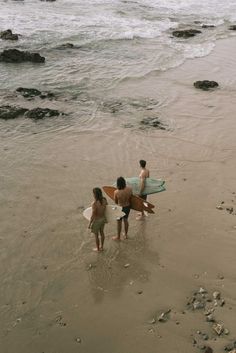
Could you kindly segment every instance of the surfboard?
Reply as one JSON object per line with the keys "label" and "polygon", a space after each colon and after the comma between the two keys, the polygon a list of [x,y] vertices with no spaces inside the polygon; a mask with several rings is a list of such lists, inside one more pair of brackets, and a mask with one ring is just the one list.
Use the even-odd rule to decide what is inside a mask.
{"label": "surfboard", "polygon": [[[142,193],[142,195],[148,195],[161,192],[166,190],[164,185],[165,183],[166,182],[160,179],[146,178],[145,181],[145,187]],[[139,194],[140,192],[140,178],[136,177],[132,177],[130,178],[125,178],[127,185],[131,187],[134,194]],[[115,182],[112,186],[116,186]]]}
{"label": "surfboard", "polygon": [[[154,213],[153,209],[155,206],[144,200],[138,196],[136,195],[132,195],[131,200],[131,209],[133,209],[140,212],[143,211],[145,211],[149,213]],[[117,189],[113,186],[103,186],[103,189],[106,194],[114,201],[114,191]]]}
{"label": "surfboard", "polygon": [[[106,208],[105,214],[107,222],[111,222],[117,220],[117,218],[123,217],[125,214],[126,213],[122,212],[122,207],[121,207],[117,205],[107,205]],[[92,207],[87,207],[83,212],[83,216],[88,220],[92,219],[91,218],[92,212]]]}

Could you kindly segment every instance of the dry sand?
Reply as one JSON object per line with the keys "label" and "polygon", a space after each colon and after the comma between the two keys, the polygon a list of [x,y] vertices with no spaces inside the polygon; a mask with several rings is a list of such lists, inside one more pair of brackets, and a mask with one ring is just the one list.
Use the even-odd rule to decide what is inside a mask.
{"label": "dry sand", "polygon": [[[121,83],[114,93],[118,98],[129,96],[149,97],[159,101],[158,116],[170,127],[168,131],[153,130],[141,131],[134,128],[124,128],[121,123],[127,123],[128,116],[124,116],[122,122],[115,119],[106,127],[98,122],[94,131],[80,132],[73,128],[1,141],[0,175],[1,179],[1,205],[0,266],[1,290],[0,295],[1,353],[62,353],[66,352],[97,353],[188,353],[200,351],[193,343],[194,336],[199,346],[202,342],[218,353],[224,352],[224,346],[236,338],[236,294],[235,256],[236,216],[227,212],[226,207],[236,207],[236,187],[235,182],[236,150],[235,133],[236,129],[235,108],[236,101],[235,54],[235,39],[218,41],[214,52],[207,57],[190,60],[180,67],[167,72],[153,74],[141,79]],[[93,187],[109,184],[119,175],[132,176],[138,173],[138,162],[140,158],[147,159],[152,177],[166,179],[167,191],[159,194],[150,196],[149,200],[158,206],[156,214],[141,222],[135,220],[135,213],[131,213],[129,240],[117,243],[110,240],[115,231],[115,224],[107,224],[105,250],[103,254],[95,254],[90,250],[94,245],[94,240],[87,230],[87,222],[82,216],[82,208],[89,205],[92,200],[91,191]],[[225,305],[215,307],[214,318],[229,330],[229,334],[218,336],[212,331],[212,323],[207,323],[203,310],[187,310],[187,303],[194,291],[198,291],[203,286],[210,295],[217,290],[225,300]],[[220,88],[212,92],[205,92],[193,88],[193,82],[200,79],[212,79],[219,82]],[[171,308],[167,322],[161,323],[157,319],[160,314]],[[201,341],[198,330],[209,335],[209,341]],[[154,116],[157,112],[149,111],[148,116]],[[223,211],[215,208],[222,203]]]}

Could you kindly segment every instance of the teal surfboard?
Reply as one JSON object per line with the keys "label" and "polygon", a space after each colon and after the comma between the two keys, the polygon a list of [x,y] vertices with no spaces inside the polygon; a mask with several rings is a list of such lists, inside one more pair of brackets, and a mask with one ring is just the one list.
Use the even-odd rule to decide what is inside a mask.
{"label": "teal surfboard", "polygon": [[[147,178],[146,177],[145,184],[145,188],[143,192],[142,191],[142,195],[147,195],[161,192],[166,190],[164,185],[165,183],[165,181],[159,179]],[[133,177],[129,178],[125,178],[127,185],[131,186],[134,194],[138,194],[139,196],[140,190],[140,178],[138,177]],[[116,186],[115,183],[114,186]]]}

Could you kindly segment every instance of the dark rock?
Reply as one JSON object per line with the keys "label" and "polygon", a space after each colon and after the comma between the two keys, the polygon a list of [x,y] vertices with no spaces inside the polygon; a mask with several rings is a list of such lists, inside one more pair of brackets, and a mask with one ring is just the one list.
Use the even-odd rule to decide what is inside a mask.
{"label": "dark rock", "polygon": [[203,23],[202,28],[206,28],[204,29],[209,28],[215,28],[215,25],[210,25],[204,24]]}
{"label": "dark rock", "polygon": [[203,353],[213,353],[213,349],[211,347],[207,346],[206,346],[203,351],[205,352]]}
{"label": "dark rock", "polygon": [[148,127],[153,127],[163,130],[165,130],[165,127],[164,126],[159,119],[159,118],[148,117],[143,119],[140,122],[141,125],[144,125]]}
{"label": "dark rock", "polygon": [[236,25],[231,25],[229,28],[229,30],[236,30]]}
{"label": "dark rock", "polygon": [[50,99],[55,98],[55,95],[51,92],[43,92],[43,93],[37,89],[32,88],[28,88],[20,87],[15,90],[20,93],[23,97],[28,98],[30,98],[38,96],[42,99],[46,99],[44,98]]}
{"label": "dark rock", "polygon": [[41,94],[42,93],[38,90],[33,88],[26,88],[20,87],[15,90],[20,93],[21,93],[22,96],[26,98],[31,97],[40,96]]}
{"label": "dark rock", "polygon": [[7,105],[5,106],[0,106],[0,119],[4,119],[5,120],[17,118],[18,116],[23,115],[26,111],[27,113],[28,109],[19,107],[16,107]]}
{"label": "dark rock", "polygon": [[38,53],[32,53],[25,51],[21,51],[17,49],[7,49],[0,53],[0,61],[4,62],[13,63],[19,63],[27,61],[38,63],[44,63],[45,61],[45,57],[43,57]]}
{"label": "dark rock", "polygon": [[54,110],[46,108],[35,108],[33,109],[28,111],[25,115],[27,118],[35,119],[34,120],[42,119],[48,117],[56,116],[60,115],[60,112],[58,110]]}
{"label": "dark rock", "polygon": [[172,32],[173,36],[180,38],[186,38],[184,39],[188,38],[193,37],[197,34],[202,33],[200,30],[192,29],[188,29],[186,30],[177,30]]}
{"label": "dark rock", "polygon": [[229,343],[229,344],[225,346],[224,350],[229,352],[235,349],[236,349],[236,341],[235,341],[231,343]]}
{"label": "dark rock", "polygon": [[194,87],[199,89],[206,90],[207,90],[218,87],[220,85],[215,81],[204,80],[202,81],[198,81],[194,82]]}
{"label": "dark rock", "polygon": [[67,49],[74,48],[74,44],[70,43],[65,43],[61,45],[56,48],[57,49]]}
{"label": "dark rock", "polygon": [[0,32],[0,38],[6,40],[18,40],[18,36],[17,34],[13,34],[11,30],[12,29],[10,29]]}

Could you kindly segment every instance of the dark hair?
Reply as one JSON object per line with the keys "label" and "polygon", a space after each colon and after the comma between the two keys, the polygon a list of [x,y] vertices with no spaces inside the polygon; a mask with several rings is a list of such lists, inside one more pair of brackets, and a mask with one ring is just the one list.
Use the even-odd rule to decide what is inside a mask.
{"label": "dark hair", "polygon": [[139,163],[142,168],[145,168],[146,164],[146,161],[144,160],[140,160]]}
{"label": "dark hair", "polygon": [[93,193],[96,201],[100,201],[101,205],[103,201],[103,197],[102,190],[100,188],[96,187],[94,188],[93,189]]}
{"label": "dark hair", "polygon": [[125,188],[126,187],[126,183],[125,179],[121,176],[122,177],[118,177],[117,180],[117,188],[120,190]]}

